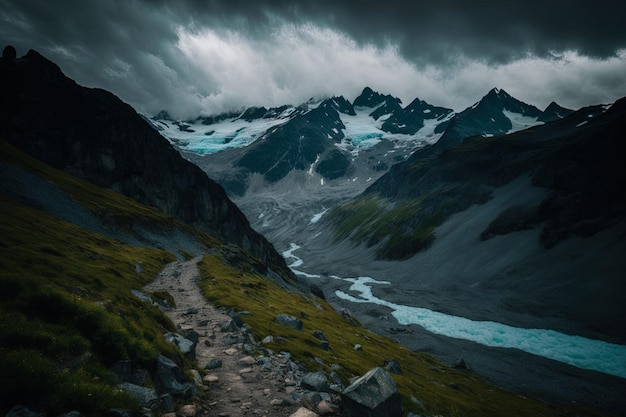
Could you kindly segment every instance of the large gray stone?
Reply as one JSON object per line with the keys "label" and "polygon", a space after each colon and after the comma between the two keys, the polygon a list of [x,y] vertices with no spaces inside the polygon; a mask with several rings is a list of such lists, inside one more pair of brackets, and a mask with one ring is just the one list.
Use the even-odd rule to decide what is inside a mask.
{"label": "large gray stone", "polygon": [[146,408],[151,409],[155,408],[159,403],[159,397],[155,390],[153,389],[140,386],[126,382],[122,382],[124,383],[118,384],[118,387],[125,391],[129,395],[137,400],[141,405],[141,406]]}
{"label": "large gray stone", "polygon": [[223,363],[222,359],[215,358],[211,358],[205,366],[204,369],[209,370],[217,369],[222,367]]}
{"label": "large gray stone", "polygon": [[240,330],[240,328],[233,319],[232,319],[225,322],[219,324],[220,331],[223,332],[236,332]]}
{"label": "large gray stone", "polygon": [[342,393],[342,397],[343,409],[346,416],[351,417],[402,417],[402,412],[401,401],[395,381],[389,373],[382,368],[378,367],[369,371],[364,375],[356,380],[347,388]]}
{"label": "large gray stone", "polygon": [[330,392],[330,388],[328,380],[328,375],[322,371],[318,371],[313,373],[309,373],[304,376],[300,384],[301,388],[309,391],[322,392]]}
{"label": "large gray stone", "polygon": [[175,344],[181,352],[191,359],[195,359],[195,351],[197,343],[197,337],[195,342],[187,338],[180,334],[176,333],[169,332],[164,334],[164,336],[168,342]]}
{"label": "large gray stone", "polygon": [[195,386],[187,381],[185,375],[175,362],[162,355],[159,355],[156,362],[156,370],[153,378],[155,386],[160,393],[169,393],[176,397],[185,398],[190,398],[196,395],[197,391]]}
{"label": "large gray stone", "polygon": [[303,322],[295,317],[287,314],[279,314],[276,316],[276,320],[281,324],[288,327],[298,330],[302,330],[303,328]]}

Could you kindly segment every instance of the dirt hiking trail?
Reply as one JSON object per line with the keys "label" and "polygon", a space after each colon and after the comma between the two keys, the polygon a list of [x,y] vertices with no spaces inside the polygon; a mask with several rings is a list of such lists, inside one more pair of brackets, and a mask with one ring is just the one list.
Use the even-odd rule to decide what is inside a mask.
{"label": "dirt hiking trail", "polygon": [[242,334],[239,330],[225,332],[220,328],[220,324],[229,323],[233,319],[206,301],[202,295],[198,285],[199,273],[197,264],[202,257],[197,257],[188,261],[170,263],[161,271],[156,279],[145,287],[146,291],[165,290],[173,296],[177,307],[165,312],[181,333],[193,329],[200,335],[196,349],[196,359],[199,367],[204,368],[210,361],[221,360],[221,367],[209,370],[203,379],[203,385],[200,389],[206,393],[195,399],[195,403],[198,416],[236,417],[241,416],[291,416],[299,407],[295,404],[285,404],[282,399],[295,389],[295,382],[283,379],[258,364],[256,359],[243,352],[243,343],[225,344],[228,338],[241,338]]}

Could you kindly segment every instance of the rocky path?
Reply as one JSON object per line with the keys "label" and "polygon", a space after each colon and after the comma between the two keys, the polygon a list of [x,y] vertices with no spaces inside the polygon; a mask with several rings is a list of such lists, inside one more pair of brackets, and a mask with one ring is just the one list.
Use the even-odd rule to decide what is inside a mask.
{"label": "rocky path", "polygon": [[210,363],[217,367],[208,371],[204,377],[202,389],[206,392],[202,399],[197,399],[194,410],[198,416],[215,416],[226,417],[249,416],[289,416],[296,412],[299,406],[283,399],[295,390],[295,382],[272,370],[273,366],[261,366],[270,362],[281,362],[281,355],[276,355],[271,358],[253,357],[244,352],[244,333],[235,326],[228,326],[234,319],[204,300],[197,283],[199,273],[197,265],[199,257],[185,262],[175,262],[167,265],[154,281],[145,287],[146,291],[167,290],[174,298],[177,307],[166,313],[181,333],[194,329],[200,336],[196,348],[196,357],[198,365],[203,368]]}

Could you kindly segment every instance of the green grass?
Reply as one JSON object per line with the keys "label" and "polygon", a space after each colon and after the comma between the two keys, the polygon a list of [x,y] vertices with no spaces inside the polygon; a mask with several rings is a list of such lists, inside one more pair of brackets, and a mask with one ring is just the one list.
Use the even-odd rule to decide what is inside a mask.
{"label": "green grass", "polygon": [[331,213],[331,218],[335,226],[335,242],[348,238],[357,244],[365,244],[369,247],[378,245],[377,254],[380,258],[391,259],[405,259],[430,246],[434,240],[434,228],[440,224],[443,219],[439,212],[428,214],[422,213],[422,203],[426,196],[394,204],[386,200],[370,194],[362,196],[339,207]]}
{"label": "green grass", "polygon": [[[272,334],[275,342],[266,346],[275,351],[290,351],[294,358],[306,364],[311,371],[321,369],[328,371],[331,364],[338,364],[342,367],[339,372],[343,379],[363,374],[375,366],[384,366],[384,360],[395,359],[401,364],[402,374],[393,376],[398,385],[406,411],[424,414],[409,398],[414,397],[423,402],[429,415],[459,416],[545,416],[602,415],[588,410],[549,407],[538,401],[498,389],[488,384],[474,374],[453,369],[440,364],[430,356],[410,351],[389,339],[377,336],[353,321],[338,315],[329,304],[322,300],[289,293],[269,281],[254,274],[226,264],[220,255],[205,255],[199,264],[201,275],[200,285],[205,297],[216,305],[251,312],[241,318],[251,326],[258,340]],[[278,324],[274,319],[280,312],[299,317],[305,325],[301,332]],[[316,330],[322,330],[330,343],[330,350],[325,351],[319,347],[319,341],[311,333]],[[362,351],[355,351],[353,347],[357,343],[363,346]],[[324,366],[314,360],[314,356],[323,359]]]}
{"label": "green grass", "polygon": [[[12,405],[21,404],[55,415],[76,408],[86,415],[99,415],[111,407],[136,409],[137,405],[117,389],[108,367],[118,360],[130,359],[139,367],[150,367],[157,355],[162,353],[184,364],[184,359],[174,346],[165,341],[161,334],[174,329],[170,321],[160,310],[139,300],[131,293],[131,289],[139,289],[154,278],[165,263],[175,259],[172,255],[162,250],[135,247],[121,244],[10,200],[0,200],[0,247],[3,253],[0,263],[0,366],[3,371],[0,377],[0,413],[5,413]],[[142,272],[137,274],[135,267],[141,261]]]}
{"label": "green grass", "polygon": [[[140,411],[138,404],[117,388],[113,374],[107,369],[118,360],[132,360],[135,366],[150,370],[158,353],[173,359],[186,369],[192,365],[173,345],[164,340],[162,333],[175,330],[170,320],[157,308],[141,301],[131,293],[131,289],[140,289],[154,278],[166,263],[176,259],[172,254],[158,249],[125,245],[2,196],[0,203],[0,367],[0,415],[17,403],[52,416],[76,409],[84,415],[102,416],[108,409],[117,408]],[[138,224],[159,230],[168,230],[177,226],[192,234],[189,226],[178,224],[170,217],[118,194],[95,186],[35,160],[0,140],[0,157],[29,170],[54,184],[69,194],[80,204],[115,227],[131,227]],[[173,300],[169,294],[154,292],[151,297],[156,301],[166,300],[173,305]],[[211,245],[216,243],[210,236],[196,235],[203,243]]]}

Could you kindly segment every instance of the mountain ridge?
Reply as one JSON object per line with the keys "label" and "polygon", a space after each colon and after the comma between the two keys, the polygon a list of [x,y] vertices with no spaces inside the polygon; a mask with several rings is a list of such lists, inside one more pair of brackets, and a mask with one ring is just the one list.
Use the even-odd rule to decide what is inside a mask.
{"label": "mountain ridge", "polygon": [[[259,173],[270,185],[285,178],[290,171],[311,171],[320,175],[322,182],[356,176],[376,178],[390,166],[406,157],[414,150],[426,144],[438,143],[438,149],[443,149],[470,135],[500,135],[557,119],[571,112],[555,104],[547,107],[545,113],[512,97],[503,90],[494,88],[474,105],[459,113],[447,108],[436,106],[417,98],[405,107],[401,107],[401,100],[388,94],[384,95],[366,87],[351,103],[342,96],[328,98],[321,101],[304,103],[298,106],[282,106],[273,110],[253,107],[240,111],[237,116],[227,113],[202,119],[205,126],[214,126],[208,130],[199,125],[190,129],[185,122],[177,122],[179,130],[190,133],[180,134],[170,129],[162,132],[170,141],[219,182],[235,197],[246,194],[252,176]],[[373,157],[380,162],[374,165],[358,161],[359,148],[373,151]],[[311,136],[304,154],[295,155],[296,149],[302,149],[297,138]],[[399,153],[390,158],[390,147],[401,148]],[[166,122],[155,117],[153,121],[155,126]],[[195,158],[194,153],[204,154],[207,158]],[[205,153],[200,150],[203,146],[213,149]],[[260,120],[273,120],[264,127]],[[216,134],[216,129],[231,133]],[[325,132],[318,130],[324,125],[328,126]],[[249,124],[234,123],[245,119]],[[319,108],[326,110],[321,118]],[[232,119],[232,128],[227,121]],[[209,140],[211,144],[201,145]],[[212,168],[213,163],[220,168]]]}
{"label": "mountain ridge", "polygon": [[3,118],[0,124],[0,135],[12,144],[44,162],[101,186],[117,191],[142,203],[153,206],[185,222],[215,234],[225,240],[239,245],[267,263],[269,267],[278,270],[294,284],[298,281],[286,266],[283,259],[267,241],[250,227],[246,218],[227,196],[222,187],[210,179],[196,166],[182,159],[177,151],[140,116],[129,106],[110,93],[99,89],[91,89],[80,86],[65,76],[59,67],[31,49],[26,55],[11,62],[3,62],[1,68],[3,97],[1,102]]}

